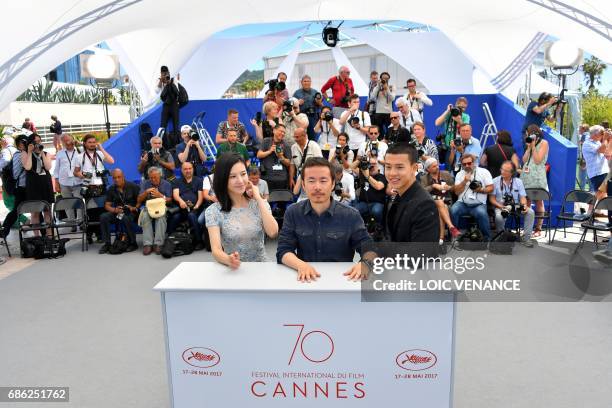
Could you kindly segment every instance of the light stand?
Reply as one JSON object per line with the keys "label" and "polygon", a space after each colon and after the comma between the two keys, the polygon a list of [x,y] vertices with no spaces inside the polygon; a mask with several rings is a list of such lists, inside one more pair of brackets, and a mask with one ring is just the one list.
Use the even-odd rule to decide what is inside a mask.
{"label": "light stand", "polygon": [[81,73],[83,77],[88,77],[95,82],[95,87],[102,92],[102,101],[105,127],[109,140],[111,136],[111,129],[108,106],[109,102],[109,92],[113,85],[114,80],[119,78],[119,66],[117,56],[105,54],[83,54],[80,56],[81,66]]}

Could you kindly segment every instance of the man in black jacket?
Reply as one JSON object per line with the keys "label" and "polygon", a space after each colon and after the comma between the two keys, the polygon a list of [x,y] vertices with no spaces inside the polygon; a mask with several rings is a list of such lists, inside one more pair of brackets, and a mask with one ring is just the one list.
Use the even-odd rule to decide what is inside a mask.
{"label": "man in black jacket", "polygon": [[167,66],[162,66],[161,69],[158,87],[161,91],[160,98],[163,104],[161,116],[161,121],[160,126],[166,130],[169,134],[167,126],[170,119],[172,119],[174,135],[179,133],[179,96],[178,79],[172,78]]}
{"label": "man in black jacket", "polygon": [[[403,144],[396,144],[388,148],[385,158],[385,177],[389,183],[389,187],[395,195],[387,212],[386,222],[391,242],[438,243],[439,237],[439,216],[437,208],[430,194],[416,181],[417,165],[418,158],[416,149],[409,145]],[[430,248],[435,248],[438,246],[433,244]]]}

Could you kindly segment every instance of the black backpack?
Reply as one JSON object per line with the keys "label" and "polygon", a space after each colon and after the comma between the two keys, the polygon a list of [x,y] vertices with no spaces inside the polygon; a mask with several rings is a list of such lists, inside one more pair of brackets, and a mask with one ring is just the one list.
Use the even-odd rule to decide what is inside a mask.
{"label": "black backpack", "polygon": [[46,259],[63,257],[66,254],[65,245],[70,239],[68,238],[56,239],[40,236],[28,238],[23,239],[21,244],[22,258]]}
{"label": "black backpack", "polygon": [[457,242],[459,249],[471,251],[472,250],[487,250],[487,244],[482,233],[477,226],[471,226],[470,229],[465,232],[458,238]]}
{"label": "black backpack", "polygon": [[512,255],[515,242],[519,241],[519,238],[517,234],[513,232],[504,230],[496,234],[492,239],[489,245],[489,251],[494,254],[505,255]]}
{"label": "black backpack", "polygon": [[177,231],[167,236],[165,240],[161,250],[161,255],[165,258],[170,258],[174,256],[178,256],[191,254],[194,251],[193,240],[190,234],[186,232]]}
{"label": "black backpack", "polygon": [[126,234],[118,234],[115,240],[111,246],[108,250],[109,254],[116,255],[121,254],[125,252],[129,246],[128,238]]}
{"label": "black backpack", "polygon": [[179,83],[178,86],[178,91],[179,89],[178,96],[179,108],[183,107],[189,103],[189,99],[188,94],[185,88]]}
{"label": "black backpack", "polygon": [[[17,180],[14,176],[13,171],[13,157],[2,169],[1,177],[3,189],[6,193],[10,195],[14,195],[17,185]],[[18,176],[19,177],[24,170],[24,168]]]}

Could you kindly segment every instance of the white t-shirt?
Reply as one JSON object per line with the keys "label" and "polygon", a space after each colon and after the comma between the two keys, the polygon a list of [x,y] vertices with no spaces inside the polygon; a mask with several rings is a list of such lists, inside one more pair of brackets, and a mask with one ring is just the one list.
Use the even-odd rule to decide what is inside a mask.
{"label": "white t-shirt", "polygon": [[[368,140],[363,142],[359,147],[358,152],[358,156],[362,157],[366,155],[366,151],[368,154],[371,148],[371,141]],[[384,159],[388,146],[385,142],[378,141],[378,155],[377,160],[384,161]],[[380,174],[384,174],[384,166],[379,163],[378,165]]]}
{"label": "white t-shirt", "polygon": [[[337,143],[337,138],[334,134],[327,122],[322,122],[321,127],[321,131],[319,135],[318,143],[322,150],[334,150]],[[338,119],[334,118],[332,121],[332,126],[339,132],[341,132],[341,126]]]}
{"label": "white t-shirt", "polygon": [[210,174],[208,175],[203,177],[203,181],[202,190],[208,190],[208,194],[211,196],[215,195],[212,185],[214,177],[214,174]]}
{"label": "white t-shirt", "polygon": [[257,186],[259,189],[260,193],[262,197],[269,193],[269,191],[268,186],[266,181],[260,178],[259,182],[258,182]]}
{"label": "white t-shirt", "polygon": [[104,180],[96,175],[96,171],[101,172],[105,170],[104,162],[105,156],[100,150],[95,150],[95,155],[87,151],[79,154],[76,165],[80,168],[82,173],[91,173],[92,176],[88,184],[91,185],[102,185]]}
{"label": "white t-shirt", "polygon": [[418,121],[423,122],[422,117],[418,110],[414,109],[410,109],[410,110],[407,116],[404,116],[402,112],[400,112],[400,125],[410,130],[413,124]]}
{"label": "white t-shirt", "polygon": [[348,134],[349,138],[349,146],[351,150],[356,150],[366,139],[366,135],[359,130],[352,127],[349,122],[352,117],[356,117],[359,118],[359,123],[361,128],[371,126],[371,122],[369,114],[358,109],[354,115],[348,114],[346,122],[344,126],[344,131]]}
{"label": "white t-shirt", "polygon": [[[469,182],[465,187],[464,191],[458,195],[458,201],[461,201],[469,205],[482,204],[486,204],[487,200],[487,194],[483,193],[476,193],[469,188]],[[475,173],[473,180],[480,181],[483,187],[485,187],[493,184],[493,180],[489,171],[484,168],[478,167],[474,169]],[[455,179],[455,184],[460,184],[465,178],[466,174],[464,170],[461,170],[457,175]]]}
{"label": "white t-shirt", "polygon": [[[309,139],[304,149],[306,152],[306,156],[303,161],[305,162],[308,158],[315,157],[323,157],[320,146],[315,142]],[[291,148],[291,154],[292,156],[291,161],[295,166],[298,173],[302,164],[302,160],[303,154],[297,143],[294,143]]]}
{"label": "white t-shirt", "polygon": [[347,172],[343,172],[342,179],[341,178],[342,190],[344,194],[349,194],[350,198],[349,199],[343,198],[341,201],[341,197],[334,193],[331,194],[334,200],[342,202],[347,204],[356,199],[355,198],[354,177]]}

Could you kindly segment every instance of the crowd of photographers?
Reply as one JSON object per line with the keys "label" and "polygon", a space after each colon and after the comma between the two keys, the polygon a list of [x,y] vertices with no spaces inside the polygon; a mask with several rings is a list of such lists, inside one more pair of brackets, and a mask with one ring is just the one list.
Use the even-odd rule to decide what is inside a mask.
{"label": "crowd of photographers", "polygon": [[[284,72],[269,82],[261,111],[250,121],[255,131],[250,135],[235,109],[228,110],[227,120],[219,123],[215,137],[219,158],[230,154],[239,156],[257,196],[266,200],[273,191],[290,191],[297,203],[310,198],[303,172],[307,161],[324,158],[329,164],[334,184],[332,195],[335,201],[355,209],[361,216],[369,234],[377,240],[390,236],[386,218],[389,207],[400,195],[385,174],[387,150],[406,145],[415,152],[414,174],[416,181],[434,203],[435,215],[429,229],[434,231],[438,243],[459,238],[471,222],[485,242],[493,239],[492,226],[498,234],[511,224],[524,226],[520,243],[533,248],[532,238],[541,235],[542,220],[535,221],[535,212],[543,212],[543,202],[529,202],[525,189],[538,188],[548,190],[546,167],[549,146],[540,127],[555,99],[546,95],[530,105],[522,136],[525,153],[520,158],[513,148],[512,136],[505,129],[498,132],[495,144],[484,149],[473,135],[467,99],[459,96],[454,105],[448,105],[434,122],[442,131],[433,138],[428,135],[423,120],[426,110],[433,110],[433,103],[417,86],[415,79],[408,79],[404,96],[393,84],[389,73],[371,72],[368,99],[363,107],[355,93],[348,68],[343,67],[317,91],[309,75],[304,75],[297,90],[290,96]],[[82,151],[77,151],[71,136],[63,135],[53,174],[49,157],[36,134],[17,138],[8,148],[20,153],[11,161],[17,184],[12,210],[4,221],[2,234],[7,235],[17,216],[15,209],[25,199],[53,200],[53,190],[65,197],[104,197],[96,208],[86,209],[92,220],[99,221],[99,226],[87,231],[89,241],[93,243],[93,234],[103,245],[98,252],[105,253],[111,250],[110,224],[121,224],[126,233],[127,250],[137,249],[133,225],[143,227],[143,254],[159,253],[166,237],[181,227],[189,229],[197,250],[210,246],[205,209],[218,203],[214,190],[216,172],[206,167],[207,158],[198,135],[186,124],[172,149],[165,149],[162,137],[152,137],[138,164],[142,178],[140,186],[126,180],[119,168],[112,172],[113,186],[106,187],[106,164],[113,164],[113,159],[93,137],[85,136]],[[595,189],[609,182],[608,160],[612,154],[609,128],[593,126],[583,148],[589,178]],[[162,123],[172,119],[177,129],[180,86],[163,67],[159,88],[175,95],[171,106],[163,106]],[[291,205],[291,200],[273,204],[271,208],[282,215]]]}

